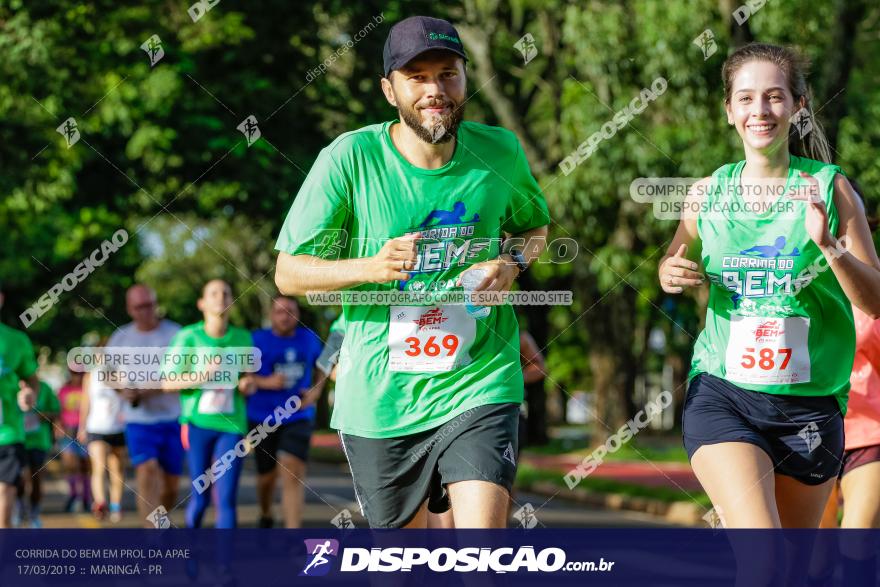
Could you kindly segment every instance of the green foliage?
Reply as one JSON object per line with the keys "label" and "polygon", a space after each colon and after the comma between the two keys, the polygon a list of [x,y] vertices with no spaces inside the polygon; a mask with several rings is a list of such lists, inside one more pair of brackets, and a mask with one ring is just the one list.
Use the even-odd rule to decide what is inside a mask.
{"label": "green foliage", "polygon": [[[533,148],[532,162],[553,214],[551,237],[571,237],[581,245],[574,263],[538,265],[532,271],[536,285],[574,291],[574,304],[530,317],[530,326],[543,325],[552,382],[567,390],[592,386],[588,352],[605,349],[621,358],[620,372],[659,364],[644,347],[645,333],[653,325],[665,330],[671,353],[687,356],[700,322],[700,309],[692,298],[667,298],[656,284],[656,268],[676,225],[655,219],[649,207],[629,199],[629,183],[644,176],[700,177],[741,156],[741,145],[724,118],[719,70],[737,28],[716,2],[469,0],[440,5],[423,1],[290,3],[222,0],[196,23],[187,15],[187,4],[150,0],[140,3],[0,0],[0,113],[4,122],[0,130],[0,226],[3,230],[0,276],[7,294],[4,321],[20,325],[16,317],[121,226],[132,240],[28,330],[35,341],[57,349],[75,345],[86,331],[105,332],[126,321],[122,293],[136,278],[155,285],[168,315],[184,323],[198,318],[194,306],[202,282],[217,275],[232,281],[237,297],[233,320],[256,327],[272,292],[273,241],[295,194],[317,153],[340,133],[395,116],[379,90],[382,48],[390,24],[412,14],[433,14],[472,28],[485,43],[500,99],[492,99],[477,71],[485,65],[470,47],[468,118],[505,125],[504,101],[508,101],[522,141]],[[765,4],[746,24],[757,40],[795,44],[813,59],[816,105],[846,101],[837,147],[838,163],[863,185],[869,213],[878,215],[880,168],[875,162],[880,142],[880,103],[876,81],[880,6],[871,4],[859,28],[846,92],[829,96],[826,61],[840,51],[833,38],[837,2],[781,0]],[[660,75],[668,81],[667,90],[567,176],[557,165]],[[77,121],[82,139],[69,149],[55,129],[71,115]],[[692,41],[706,28],[713,30],[719,51],[706,60]],[[249,147],[237,127],[248,115],[255,115],[263,138]],[[539,54],[527,65],[513,45],[526,33],[532,34]],[[140,45],[158,34],[166,55],[153,68]],[[310,83],[310,72],[332,56],[333,64]],[[315,329],[325,328],[324,312],[314,312]],[[345,44],[363,29],[367,34],[350,47]]]}

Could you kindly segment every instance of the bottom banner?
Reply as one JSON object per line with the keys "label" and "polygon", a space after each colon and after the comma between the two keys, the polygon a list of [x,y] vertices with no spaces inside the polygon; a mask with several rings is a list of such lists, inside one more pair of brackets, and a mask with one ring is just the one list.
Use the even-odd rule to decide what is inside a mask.
{"label": "bottom banner", "polygon": [[727,530],[695,529],[435,530],[187,530],[0,530],[0,586],[61,585],[217,585],[263,587],[300,584],[447,585],[630,585],[642,587],[657,585],[768,585],[853,586],[879,584],[877,568],[880,531],[816,530]]}

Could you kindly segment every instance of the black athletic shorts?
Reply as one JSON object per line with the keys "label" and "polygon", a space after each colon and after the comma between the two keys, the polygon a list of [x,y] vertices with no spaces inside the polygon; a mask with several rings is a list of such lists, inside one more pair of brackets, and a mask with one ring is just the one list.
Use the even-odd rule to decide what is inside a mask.
{"label": "black athletic shorts", "polygon": [[[256,466],[259,474],[270,473],[277,465],[277,452],[282,451],[307,462],[313,427],[311,420],[304,419],[284,424],[271,433],[259,443],[255,450]],[[261,423],[249,422],[249,428],[254,429]]]}
{"label": "black athletic shorts", "polygon": [[24,446],[20,443],[14,444],[0,445],[0,483],[16,485],[26,463],[25,462],[26,457]]}
{"label": "black athletic shorts", "polygon": [[96,441],[102,441],[114,448],[125,447],[126,445],[125,436],[123,432],[108,434],[90,433],[87,434],[88,442],[90,443]]}
{"label": "black athletic shorts", "polygon": [[832,395],[811,397],[770,394],[743,389],[727,381],[702,372],[691,380],[685,401],[682,421],[685,448],[690,459],[701,446],[726,442],[744,442],[754,444],[765,451],[773,463],[775,472],[792,477],[805,484],[816,485],[837,477],[842,464],[844,440],[843,419],[836,400]]}
{"label": "black athletic shorts", "polygon": [[39,449],[26,449],[25,462],[30,474],[33,475],[42,468],[46,461],[46,451]]}
{"label": "black athletic shorts", "polygon": [[483,480],[502,486],[509,492],[516,476],[516,459],[518,440],[519,405],[511,403],[485,405],[471,409],[430,430],[405,436],[379,439],[340,434],[353,477],[355,491],[362,513],[372,528],[400,528],[410,522],[427,499],[430,512],[442,513],[450,508],[446,485],[465,480]]}

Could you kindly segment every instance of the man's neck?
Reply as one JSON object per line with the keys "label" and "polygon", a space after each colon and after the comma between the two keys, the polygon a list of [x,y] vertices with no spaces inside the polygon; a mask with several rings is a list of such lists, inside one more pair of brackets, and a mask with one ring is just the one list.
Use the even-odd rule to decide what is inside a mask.
{"label": "man's neck", "polygon": [[455,151],[456,143],[456,138],[444,143],[428,143],[417,136],[405,123],[394,123],[390,129],[391,138],[395,147],[406,160],[417,167],[427,169],[437,169],[445,165],[452,158]]}
{"label": "man's neck", "polygon": [[138,332],[145,333],[151,332],[155,330],[159,327],[161,321],[157,320],[151,323],[139,324],[135,323],[135,327]]}
{"label": "man's neck", "polygon": [[295,334],[296,330],[296,328],[293,329],[285,332],[272,328],[272,331],[275,336],[284,338],[285,337],[291,337]]}
{"label": "man's neck", "polygon": [[204,318],[204,327],[206,334],[213,338],[221,338],[226,334],[228,325],[228,318],[214,315],[206,315]]}

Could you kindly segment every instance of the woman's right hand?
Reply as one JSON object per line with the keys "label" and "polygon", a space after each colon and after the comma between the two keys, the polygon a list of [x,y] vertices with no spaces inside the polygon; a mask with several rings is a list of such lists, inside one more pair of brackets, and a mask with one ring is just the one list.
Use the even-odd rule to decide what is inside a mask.
{"label": "woman's right hand", "polygon": [[660,284],[664,292],[671,294],[682,293],[685,287],[697,287],[704,283],[703,275],[697,271],[698,264],[686,258],[688,248],[687,244],[681,244],[675,255],[667,258],[661,265],[659,271]]}

